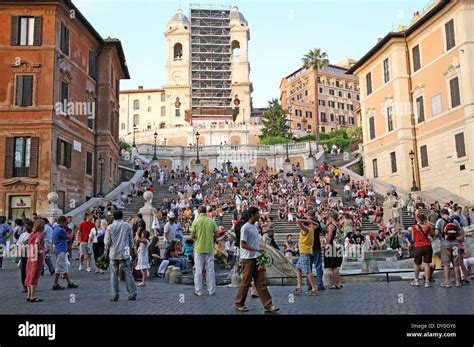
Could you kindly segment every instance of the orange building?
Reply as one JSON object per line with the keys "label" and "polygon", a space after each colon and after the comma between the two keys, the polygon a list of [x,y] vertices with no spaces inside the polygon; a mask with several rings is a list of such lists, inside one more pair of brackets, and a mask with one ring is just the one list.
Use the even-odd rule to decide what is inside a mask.
{"label": "orange building", "polygon": [[30,1],[1,1],[0,6],[0,55],[2,59],[0,66],[0,156],[3,160],[0,170],[0,215],[6,215],[10,220],[22,215],[29,216],[33,212],[40,212],[48,206],[47,194],[53,190],[59,194],[59,206],[67,212],[100,192],[101,187],[104,194],[118,184],[119,92],[120,80],[129,77],[121,42],[116,39],[103,39],[70,0]]}
{"label": "orange building", "polygon": [[[355,111],[359,105],[359,94],[358,77],[346,74],[347,68],[337,65],[330,65],[318,69],[317,76],[314,69],[301,68],[282,79],[280,86],[280,101],[283,109],[287,111],[291,120],[292,129],[315,132],[318,127],[320,132],[328,132],[343,127],[357,127],[357,119]],[[318,95],[315,95],[315,83],[317,83]],[[318,116],[314,115],[317,109]],[[316,108],[315,102],[319,103]]]}
{"label": "orange building", "polygon": [[[390,32],[382,39],[354,66],[347,72],[358,74],[361,82],[361,103],[364,144],[364,159],[367,177],[375,177],[405,189],[418,188],[424,190],[443,188],[474,202],[474,71],[474,2],[466,0],[438,0],[430,3],[424,11],[415,13],[409,26],[399,28],[398,32]],[[413,176],[410,154],[413,150]]]}

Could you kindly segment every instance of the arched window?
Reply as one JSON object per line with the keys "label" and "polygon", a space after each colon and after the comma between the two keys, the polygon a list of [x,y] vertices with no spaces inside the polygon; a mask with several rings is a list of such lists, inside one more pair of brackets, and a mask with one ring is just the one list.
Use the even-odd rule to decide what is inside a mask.
{"label": "arched window", "polygon": [[126,128],[126,124],[125,123],[121,123],[121,130],[125,130]]}
{"label": "arched window", "polygon": [[159,125],[160,130],[161,129],[165,128],[166,124],[165,122],[161,122]]}
{"label": "arched window", "polygon": [[134,104],[134,110],[139,110],[140,108],[140,104],[139,100],[134,100],[133,106]]}
{"label": "arched window", "polygon": [[137,114],[136,113],[133,117],[134,121],[134,125],[138,126],[140,123],[140,116]]}
{"label": "arched window", "polygon": [[232,57],[239,57],[240,55],[240,42],[236,40],[234,40],[233,42],[232,40],[231,47],[232,53]]}
{"label": "arched window", "polygon": [[176,43],[174,46],[173,53],[174,51],[174,60],[178,60],[182,59],[183,53],[183,48],[181,43]]}

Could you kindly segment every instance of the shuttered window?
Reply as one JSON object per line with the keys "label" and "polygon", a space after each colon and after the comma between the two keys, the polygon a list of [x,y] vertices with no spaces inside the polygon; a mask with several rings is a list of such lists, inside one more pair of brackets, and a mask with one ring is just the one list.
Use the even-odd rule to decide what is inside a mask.
{"label": "shuttered window", "polygon": [[38,173],[39,137],[8,137],[6,140],[5,162],[4,166],[5,170],[5,178],[18,177],[37,177]]}
{"label": "shuttered window", "polygon": [[457,158],[461,158],[466,156],[465,142],[464,139],[464,133],[460,133],[455,135],[455,143],[457,155]]}
{"label": "shuttered window", "polygon": [[67,55],[69,55],[70,43],[70,34],[69,29],[63,24],[65,23],[61,23],[61,37],[60,48],[63,53]]}
{"label": "shuttered window", "polygon": [[90,51],[89,54],[89,76],[93,78],[95,81],[97,78],[97,54],[94,52]]}
{"label": "shuttered window", "polygon": [[388,132],[393,131],[394,127],[393,126],[393,110],[391,106],[389,107],[387,107],[387,122]]}
{"label": "shuttered window", "polygon": [[368,73],[366,76],[366,92],[367,96],[371,94],[372,92],[372,84],[371,73]]}
{"label": "shuttered window", "polygon": [[414,72],[418,71],[421,67],[420,50],[419,44],[412,49],[413,61],[413,68]]}
{"label": "shuttered window", "polygon": [[428,157],[427,147],[428,146],[424,145],[420,147],[421,165],[422,168],[428,167],[429,166]]}
{"label": "shuttered window", "polygon": [[42,43],[42,17],[25,17],[11,16],[11,29],[10,42],[12,46],[22,45],[23,46],[31,45],[40,46]]}
{"label": "shuttered window", "polygon": [[62,81],[61,84],[61,100],[60,100],[62,105],[64,114],[67,114],[69,97],[69,86],[66,82]]}
{"label": "shuttered window", "polygon": [[71,167],[72,145],[69,143],[58,138],[57,143],[57,165],[60,165],[69,168]]}
{"label": "shuttered window", "polygon": [[32,106],[33,82],[33,75],[18,75],[16,78],[16,96],[15,105],[24,107],[28,106]]}
{"label": "shuttered window", "polygon": [[451,103],[451,107],[453,108],[458,106],[461,104],[460,95],[459,85],[459,81],[458,77],[456,77],[450,80],[450,87]]}
{"label": "shuttered window", "polygon": [[378,178],[378,163],[377,159],[373,159],[372,161],[373,167],[373,176],[374,178]]}
{"label": "shuttered window", "polygon": [[375,138],[375,121],[374,117],[370,117],[369,120],[370,136],[370,138],[371,140]]}
{"label": "shuttered window", "polygon": [[423,96],[421,96],[416,99],[416,107],[418,119],[418,123],[424,122],[425,121],[424,108],[424,101]]}
{"label": "shuttered window", "polygon": [[395,152],[391,152],[390,155],[391,165],[391,169],[392,173],[396,173],[397,171],[397,165],[396,154]]}
{"label": "shuttered window", "polygon": [[88,152],[86,154],[86,174],[92,176],[93,172],[92,173],[93,158],[92,153]]}
{"label": "shuttered window", "polygon": [[445,24],[446,44],[446,48],[448,51],[456,45],[455,38],[454,26],[454,22],[455,21],[451,20],[449,22]]}

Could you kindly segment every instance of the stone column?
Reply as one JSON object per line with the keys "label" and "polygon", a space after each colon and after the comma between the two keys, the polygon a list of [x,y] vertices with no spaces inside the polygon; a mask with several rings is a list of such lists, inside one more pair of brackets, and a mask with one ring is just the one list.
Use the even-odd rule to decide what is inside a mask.
{"label": "stone column", "polygon": [[63,212],[58,206],[59,195],[55,192],[50,192],[47,196],[49,203],[48,207],[43,211],[41,211],[40,215],[45,218],[47,218],[52,224],[54,219],[54,218],[58,218],[58,217],[63,215]]}
{"label": "stone column", "polygon": [[143,216],[143,220],[145,221],[146,225],[146,229],[151,232],[152,229],[151,229],[153,221],[153,215],[156,210],[152,205],[153,193],[149,191],[146,191],[143,195],[143,196],[145,200],[145,204],[139,211]]}
{"label": "stone column", "polygon": [[203,170],[203,166],[200,164],[195,164],[194,169],[195,172],[198,176]]}

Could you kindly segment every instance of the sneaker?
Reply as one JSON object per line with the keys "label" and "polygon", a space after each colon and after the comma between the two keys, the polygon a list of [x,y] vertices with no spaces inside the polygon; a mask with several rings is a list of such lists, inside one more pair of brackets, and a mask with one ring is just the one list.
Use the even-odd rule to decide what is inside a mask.
{"label": "sneaker", "polygon": [[135,301],[137,297],[137,295],[131,295],[133,296],[129,296],[128,300],[133,301]]}
{"label": "sneaker", "polygon": [[116,297],[112,297],[111,300],[112,301],[116,302],[116,300],[117,302],[119,298],[117,295]]}
{"label": "sneaker", "polygon": [[271,306],[267,307],[265,307],[264,312],[267,313],[274,313],[279,311],[281,309],[279,308],[274,305]]}
{"label": "sneaker", "polygon": [[67,285],[67,288],[70,289],[78,288],[79,287],[78,285],[74,283],[71,283]]}
{"label": "sneaker", "polygon": [[456,282],[455,285],[455,287],[462,287],[462,286],[461,282]]}
{"label": "sneaker", "polygon": [[91,268],[87,268],[86,271],[90,273],[91,272]]}
{"label": "sneaker", "polygon": [[245,306],[234,306],[234,308],[238,311],[243,312],[247,312],[250,310]]}
{"label": "sneaker", "polygon": [[432,287],[429,281],[425,281],[425,285],[423,286],[426,288],[428,288]]}
{"label": "sneaker", "polygon": [[63,290],[66,288],[58,284],[57,285],[53,285],[52,288],[52,290]]}
{"label": "sneaker", "polygon": [[451,285],[449,281],[447,282],[443,281],[440,285],[440,287],[445,288],[451,288]]}
{"label": "sneaker", "polygon": [[412,280],[410,284],[413,286],[418,287],[420,286],[420,285],[418,280],[413,280],[413,282]]}
{"label": "sneaker", "polygon": [[78,271],[82,271],[83,270],[83,266],[81,265],[79,265]]}
{"label": "sneaker", "polygon": [[202,296],[202,293],[196,292],[195,290],[194,295],[197,296]]}

